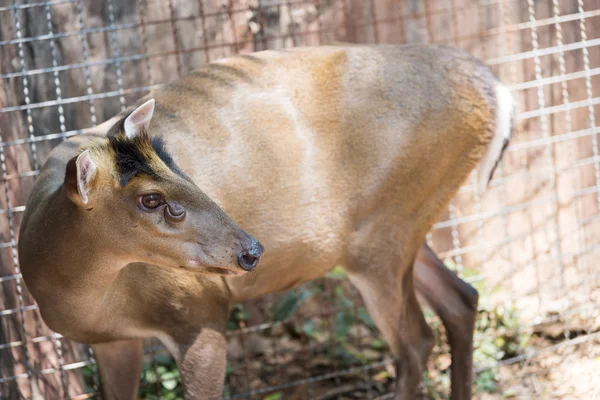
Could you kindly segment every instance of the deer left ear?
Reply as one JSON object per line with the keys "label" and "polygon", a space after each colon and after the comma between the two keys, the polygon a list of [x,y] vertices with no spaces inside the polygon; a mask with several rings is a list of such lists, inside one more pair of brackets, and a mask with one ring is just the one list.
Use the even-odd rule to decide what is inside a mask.
{"label": "deer left ear", "polygon": [[124,123],[124,128],[127,138],[132,139],[137,136],[143,131],[147,129],[149,125],[154,111],[155,103],[155,99],[151,99],[146,102],[134,110],[126,119]]}
{"label": "deer left ear", "polygon": [[84,150],[78,157],[71,160],[67,165],[67,169],[65,179],[65,185],[68,197],[76,204],[80,206],[84,206],[88,204],[89,201],[88,196],[91,190],[94,178],[97,172],[97,166],[90,155],[89,150]]}

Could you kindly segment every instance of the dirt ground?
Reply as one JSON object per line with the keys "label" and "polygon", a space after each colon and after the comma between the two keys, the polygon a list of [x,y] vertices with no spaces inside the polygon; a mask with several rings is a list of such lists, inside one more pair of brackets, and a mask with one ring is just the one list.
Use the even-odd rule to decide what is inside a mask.
{"label": "dirt ground", "polygon": [[[492,394],[475,385],[475,398],[485,400],[509,398],[522,399],[582,399],[589,400],[600,399],[600,335],[596,334],[590,341],[572,344],[567,341],[556,343],[545,338],[537,337],[533,338],[531,347],[540,351],[534,357],[494,368],[496,379],[496,389]],[[247,398],[272,400],[283,399],[349,399],[381,399],[392,398],[386,394],[392,392],[395,373],[394,367],[390,364],[363,371],[359,366],[355,371],[337,377],[281,389]],[[242,368],[230,376],[230,385],[242,388],[252,387],[258,390],[267,386],[285,385],[313,376],[335,373],[328,358],[306,354],[304,358],[293,357],[283,355],[250,361],[249,368]],[[429,375],[421,388],[420,399],[449,399],[449,377],[447,369],[449,365],[448,354],[442,353],[431,359]],[[387,359],[370,354],[373,358],[368,362],[377,363]],[[243,383],[246,378],[251,381],[248,387]],[[232,390],[233,397],[243,394]],[[585,338],[581,336],[572,340],[576,342]]]}
{"label": "dirt ground", "polygon": [[[326,280],[315,286],[301,289],[235,308],[230,315],[230,333],[228,339],[228,365],[224,398],[264,400],[303,399],[328,400],[391,399],[396,376],[395,368],[387,347],[361,303],[357,293],[344,280],[328,285]],[[492,306],[482,299],[476,325],[474,398],[484,400],[512,398],[517,399],[563,399],[600,400],[600,310],[595,310],[584,318],[571,315],[567,322],[550,314],[545,323],[529,327],[508,308]],[[450,400],[450,355],[444,331],[439,320],[427,309],[425,314],[436,336],[436,342],[417,399]],[[175,400],[183,398],[175,363],[164,352],[161,372],[154,374],[151,386],[161,387],[161,380],[176,378],[172,383],[164,384],[158,393],[150,388],[140,398]]]}
{"label": "dirt ground", "polygon": [[[385,345],[371,321],[360,316],[360,307],[354,307],[352,312],[327,314],[323,299],[340,297],[339,291],[323,297],[314,296],[307,300],[292,320],[267,329],[231,336],[229,340],[229,356],[230,370],[227,381],[227,388],[232,398],[245,398],[270,400],[291,399],[386,399],[393,390],[396,370]],[[537,326],[520,336],[513,331],[515,322],[508,317],[508,311],[499,312],[484,305],[478,322],[475,343],[475,362],[477,370],[474,387],[474,398],[485,400],[509,398],[522,399],[600,399],[600,320],[596,311],[594,320],[571,317],[567,323],[559,319]],[[425,312],[436,335],[436,344],[425,375],[419,399],[450,399],[450,358],[443,328],[438,320]],[[341,285],[346,290],[344,298],[352,302],[359,301],[347,286]],[[261,393],[252,396],[247,390],[255,390]],[[342,321],[348,317],[348,326],[344,327]],[[499,359],[485,358],[491,354]],[[486,326],[481,320],[491,320]],[[485,370],[486,364],[494,367]],[[261,392],[269,387],[274,389]]]}
{"label": "dirt ground", "polygon": [[590,341],[582,344],[568,345],[554,345],[550,343],[543,339],[539,339],[537,344],[540,349],[551,348],[551,350],[543,351],[536,357],[521,364],[499,367],[499,373],[502,385],[499,393],[482,395],[481,399],[517,398],[522,399],[584,399],[588,400],[600,399],[600,341],[598,336]]}

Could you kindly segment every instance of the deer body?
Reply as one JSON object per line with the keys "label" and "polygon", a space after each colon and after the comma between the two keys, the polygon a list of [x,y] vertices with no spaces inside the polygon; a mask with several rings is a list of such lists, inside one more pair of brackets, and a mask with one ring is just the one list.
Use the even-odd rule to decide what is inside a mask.
{"label": "deer body", "polygon": [[[412,399],[431,346],[431,335],[414,295],[412,267],[428,230],[476,164],[483,158],[480,180],[485,185],[511,132],[512,104],[505,90],[481,63],[462,52],[439,46],[340,46],[264,52],[217,61],[159,89],[140,102],[153,98],[152,111],[146,103],[125,119],[126,113],[58,146],[39,176],[22,225],[19,248],[23,276],[50,327],[77,341],[94,344],[101,373],[116,398],[133,394],[140,354],[139,341],[115,342],[158,335],[178,360],[188,398],[219,399],[224,372],[226,308],[231,304],[296,286],[324,275],[333,265],[343,265],[397,358],[400,369],[397,399]],[[160,209],[169,222],[160,234],[166,237],[179,223],[179,205],[189,206],[184,223],[196,214],[201,215],[202,232],[217,232],[199,241],[203,256],[183,266],[178,254],[164,254],[159,242],[146,249],[142,240],[153,235],[135,222],[133,208],[114,221],[111,213],[121,202],[104,209],[97,199],[106,192],[123,193],[123,205],[130,186],[150,185],[141,172],[123,185],[125,162],[111,174],[102,174],[102,167],[120,158],[118,140],[108,145],[92,135],[135,139],[139,127],[148,138],[164,137],[164,149],[176,166],[165,157],[148,156],[148,164],[158,167],[156,184],[167,193]],[[236,252],[258,249],[254,236],[267,248],[257,269],[244,275],[234,262]],[[101,212],[109,223],[127,225],[122,234],[98,233],[101,228],[84,221]],[[454,398],[470,398],[470,371],[463,371],[453,382]],[[188,198],[184,192],[171,204],[167,188],[190,184]],[[444,302],[424,286],[430,281],[426,277],[419,287],[430,302]],[[69,171],[79,177],[77,191],[69,179]],[[120,346],[124,349],[117,360],[109,354]],[[133,377],[130,385],[122,384],[126,375]],[[88,167],[98,171],[86,179]],[[152,207],[154,198],[141,198]],[[189,246],[180,250],[189,258]],[[150,213],[139,218],[158,218]]]}

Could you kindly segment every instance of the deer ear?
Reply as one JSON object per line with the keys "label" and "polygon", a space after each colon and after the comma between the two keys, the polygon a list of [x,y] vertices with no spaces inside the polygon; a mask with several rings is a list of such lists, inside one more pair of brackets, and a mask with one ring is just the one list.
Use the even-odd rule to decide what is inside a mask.
{"label": "deer ear", "polygon": [[153,114],[155,105],[155,99],[151,99],[146,102],[134,110],[126,119],[124,123],[124,128],[127,138],[132,139],[140,134],[140,132],[147,129]]}
{"label": "deer ear", "polygon": [[78,157],[71,160],[67,165],[67,170],[65,180],[67,195],[75,204],[82,206],[88,204],[89,200],[88,196],[92,186],[92,182],[97,172],[97,167],[90,155],[89,150],[84,150]]}

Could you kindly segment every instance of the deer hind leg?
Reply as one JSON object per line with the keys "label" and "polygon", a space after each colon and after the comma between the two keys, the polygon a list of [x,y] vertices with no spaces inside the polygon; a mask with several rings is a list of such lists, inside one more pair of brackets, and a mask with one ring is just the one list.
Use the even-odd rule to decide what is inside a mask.
{"label": "deer hind leg", "polygon": [[92,345],[99,371],[101,383],[102,400],[136,400],[142,370],[143,352],[142,339],[133,339],[96,344]]}
{"label": "deer hind leg", "polygon": [[434,310],[438,314],[446,329],[451,350],[451,378],[452,400],[464,400],[471,399],[473,372],[473,344],[474,326],[477,314],[478,294],[474,288],[459,278],[456,274],[449,270],[430,248],[425,244],[420,249],[414,264],[414,282],[417,294],[425,300]]}
{"label": "deer hind leg", "polygon": [[[424,370],[433,345],[433,334],[426,322],[422,311],[416,297],[413,282],[413,262],[417,249],[411,250],[391,251],[389,243],[375,247],[366,245],[362,250],[356,247],[352,250],[353,254],[345,265],[350,281],[357,287],[370,314],[389,345],[396,360],[398,375],[395,399],[400,400],[414,399]],[[378,243],[368,239],[365,243]]]}

